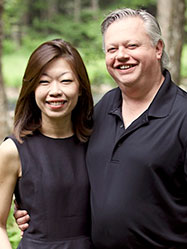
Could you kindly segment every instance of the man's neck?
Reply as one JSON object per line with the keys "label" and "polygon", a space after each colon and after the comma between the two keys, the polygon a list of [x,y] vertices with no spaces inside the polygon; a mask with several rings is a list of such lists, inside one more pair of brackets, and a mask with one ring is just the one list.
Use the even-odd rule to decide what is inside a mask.
{"label": "man's neck", "polygon": [[161,78],[160,76],[160,80],[154,83],[150,89],[149,87],[142,89],[122,89],[122,113],[124,124],[126,128],[136,119],[147,109],[153,100],[159,89],[163,83],[164,81],[164,77],[163,74]]}

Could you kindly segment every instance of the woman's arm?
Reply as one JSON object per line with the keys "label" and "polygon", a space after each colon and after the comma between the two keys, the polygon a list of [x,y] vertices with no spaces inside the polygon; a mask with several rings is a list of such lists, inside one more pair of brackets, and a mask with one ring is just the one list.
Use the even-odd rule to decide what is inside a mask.
{"label": "woman's arm", "polygon": [[11,249],[11,245],[9,241],[6,229],[6,225],[12,201],[13,194],[17,179],[21,176],[21,169],[19,157],[17,149],[14,143],[11,139],[7,139],[7,140],[3,142],[0,146],[0,249]]}

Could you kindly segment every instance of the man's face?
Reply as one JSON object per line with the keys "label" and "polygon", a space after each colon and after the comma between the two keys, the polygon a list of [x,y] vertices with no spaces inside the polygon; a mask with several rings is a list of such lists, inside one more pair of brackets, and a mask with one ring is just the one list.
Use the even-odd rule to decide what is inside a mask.
{"label": "man's face", "polygon": [[160,61],[162,54],[163,45],[161,41],[158,42],[156,46],[153,46],[150,39],[145,30],[144,24],[142,20],[138,17],[129,17],[116,21],[109,26],[105,33],[104,38],[105,42],[106,62],[107,69],[119,86],[125,86],[132,87],[138,84],[142,87],[144,82],[149,80],[153,80],[159,70],[160,72]]}

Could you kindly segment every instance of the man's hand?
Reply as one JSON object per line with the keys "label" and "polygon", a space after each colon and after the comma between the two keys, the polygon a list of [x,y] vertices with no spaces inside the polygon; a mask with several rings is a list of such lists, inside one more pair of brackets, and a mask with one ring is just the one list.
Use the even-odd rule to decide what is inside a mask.
{"label": "man's hand", "polygon": [[18,226],[21,231],[21,235],[22,237],[24,232],[29,226],[29,224],[28,223],[30,219],[30,217],[27,212],[26,210],[19,210],[16,203],[15,202],[14,209],[14,215],[16,222]]}

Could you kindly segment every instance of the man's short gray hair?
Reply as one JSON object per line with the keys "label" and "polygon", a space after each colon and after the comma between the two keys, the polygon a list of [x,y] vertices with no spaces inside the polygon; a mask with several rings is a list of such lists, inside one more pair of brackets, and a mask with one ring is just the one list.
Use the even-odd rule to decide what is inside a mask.
{"label": "man's short gray hair", "polygon": [[168,67],[169,59],[167,54],[165,50],[165,45],[164,41],[162,37],[160,26],[155,17],[146,11],[141,9],[137,10],[132,9],[128,8],[124,8],[122,9],[118,9],[110,13],[104,20],[101,25],[101,30],[103,37],[103,48],[104,46],[104,35],[109,26],[114,22],[118,20],[123,19],[129,17],[139,17],[143,20],[145,29],[152,42],[153,45],[156,45],[159,40],[163,41],[164,47],[161,59],[161,66],[162,70],[163,70]]}

